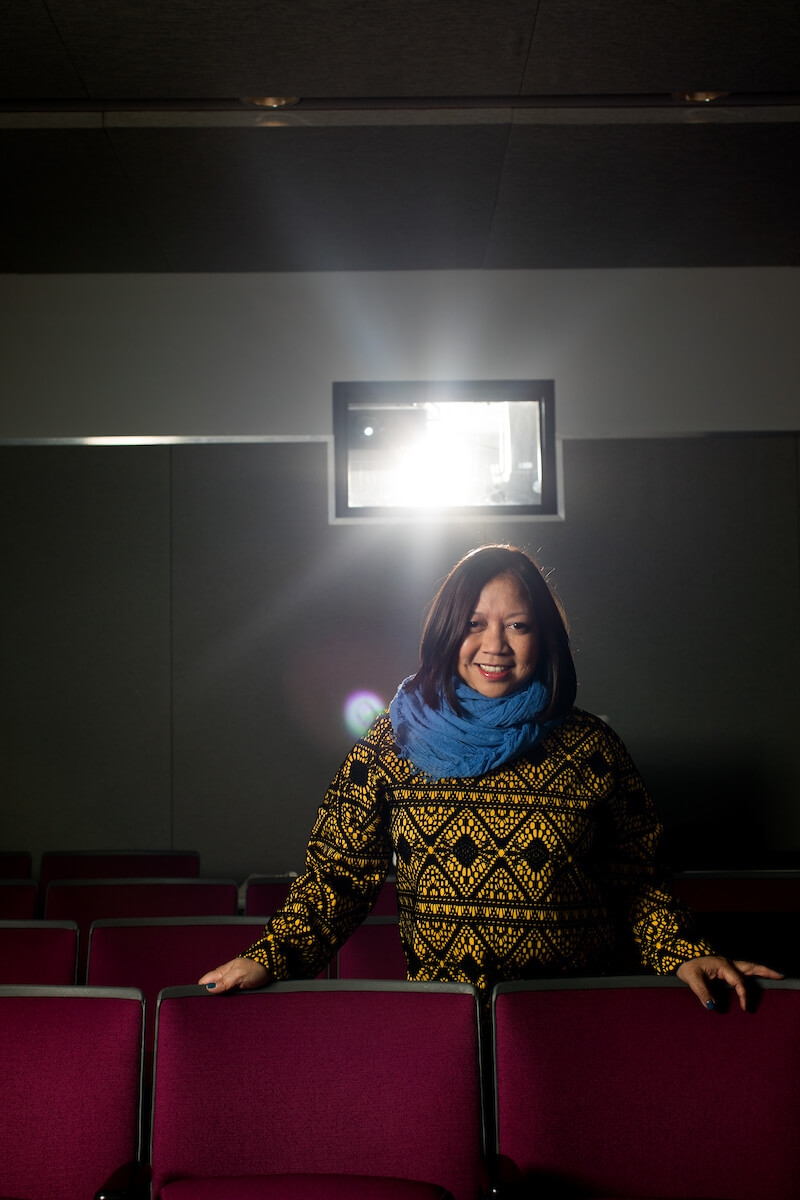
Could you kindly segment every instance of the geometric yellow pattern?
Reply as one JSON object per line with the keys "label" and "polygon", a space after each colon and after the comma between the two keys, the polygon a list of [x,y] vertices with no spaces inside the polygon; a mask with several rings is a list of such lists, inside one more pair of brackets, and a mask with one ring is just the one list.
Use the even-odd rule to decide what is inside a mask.
{"label": "geometric yellow pattern", "polygon": [[565,721],[527,754],[479,779],[433,779],[399,756],[388,716],[382,716],[345,759],[320,808],[308,849],[305,870],[259,940],[244,953],[265,965],[274,978],[314,977],[371,909],[394,855],[396,859],[399,925],[411,980],[468,981],[487,994],[496,981],[577,973],[599,974],[642,965],[667,974],[688,958],[713,953],[712,946],[693,935],[691,912],[676,900],[654,865],[661,829],[647,791],[620,738],[598,718],[575,708]]}

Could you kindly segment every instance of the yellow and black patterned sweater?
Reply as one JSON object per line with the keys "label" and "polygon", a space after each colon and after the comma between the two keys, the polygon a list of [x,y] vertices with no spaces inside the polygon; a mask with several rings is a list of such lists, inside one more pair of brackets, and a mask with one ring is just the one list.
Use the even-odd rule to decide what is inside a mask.
{"label": "yellow and black patterned sweater", "polygon": [[321,805],[309,845],[304,874],[295,881],[284,907],[269,920],[264,936],[244,953],[267,967],[273,978],[314,977],[369,912],[396,853],[399,926],[411,980],[460,981],[476,985],[485,995],[500,980],[632,969],[628,949],[638,948],[638,961],[658,973],[671,973],[685,960],[714,950],[692,934],[690,914],[658,877],[654,863],[661,828],[642,781],[619,737],[599,719],[576,708],[544,741],[523,756],[476,779],[433,779],[399,756],[388,716],[382,716],[346,758]]}

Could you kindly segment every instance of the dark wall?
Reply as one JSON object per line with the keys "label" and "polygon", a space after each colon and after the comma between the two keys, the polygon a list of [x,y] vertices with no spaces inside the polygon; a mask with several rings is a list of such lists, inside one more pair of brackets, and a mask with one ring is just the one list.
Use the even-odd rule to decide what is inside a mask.
{"label": "dark wall", "polygon": [[388,702],[399,680],[414,670],[424,607],[449,566],[466,550],[485,541],[511,541],[533,551],[554,581],[570,615],[583,705],[605,715],[624,738],[659,801],[676,865],[767,865],[800,851],[800,767],[794,749],[800,705],[797,438],[779,436],[564,442],[565,521],[404,526],[328,525],[325,444],[196,444],[144,447],[2,447],[2,732],[3,790],[0,843],[11,848],[169,847],[199,849],[207,876],[300,868],[307,831],[327,783],[352,740],[342,717],[345,698],[367,688]]}

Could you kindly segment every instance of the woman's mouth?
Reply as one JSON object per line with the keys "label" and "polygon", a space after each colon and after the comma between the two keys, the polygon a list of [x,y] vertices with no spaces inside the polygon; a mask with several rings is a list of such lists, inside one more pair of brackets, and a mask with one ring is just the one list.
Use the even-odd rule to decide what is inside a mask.
{"label": "woman's mouth", "polygon": [[500,681],[504,680],[511,672],[511,666],[494,666],[482,664],[476,664],[478,670],[486,680]]}

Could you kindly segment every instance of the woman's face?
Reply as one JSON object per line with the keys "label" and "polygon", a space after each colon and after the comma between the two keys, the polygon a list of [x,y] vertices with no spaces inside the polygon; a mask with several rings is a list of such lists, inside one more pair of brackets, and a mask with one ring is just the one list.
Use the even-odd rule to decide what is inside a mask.
{"label": "woman's face", "polygon": [[538,635],[535,627],[534,616],[526,591],[515,575],[501,574],[490,580],[481,592],[470,620],[467,633],[458,652],[457,673],[464,682],[485,697],[496,698],[508,695],[529,681],[534,673],[538,657]]}

